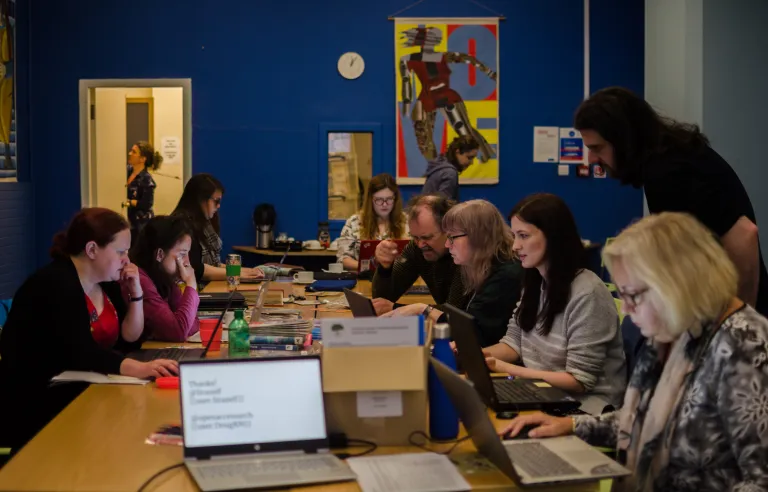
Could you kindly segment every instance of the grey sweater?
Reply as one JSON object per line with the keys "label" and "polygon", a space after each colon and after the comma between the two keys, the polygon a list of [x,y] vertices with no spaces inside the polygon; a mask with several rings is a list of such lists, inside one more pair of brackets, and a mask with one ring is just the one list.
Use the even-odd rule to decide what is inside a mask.
{"label": "grey sweater", "polygon": [[[517,323],[514,316],[509,321],[507,332],[501,341],[511,347],[520,355],[522,364],[534,370],[568,372],[585,387],[586,393],[571,395],[582,402],[581,409],[590,414],[599,414],[605,405],[610,404],[620,408],[626,387],[626,371],[622,340],[615,301],[600,278],[589,270],[583,270],[573,279],[569,301],[564,311],[555,317],[549,335],[543,336],[540,332],[540,324],[528,332],[523,331]],[[542,290],[539,306],[543,306],[547,294]]]}

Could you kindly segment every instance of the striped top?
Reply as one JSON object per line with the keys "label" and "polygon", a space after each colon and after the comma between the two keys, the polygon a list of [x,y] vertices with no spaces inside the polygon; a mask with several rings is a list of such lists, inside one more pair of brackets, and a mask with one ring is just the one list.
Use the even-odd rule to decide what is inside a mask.
{"label": "striped top", "polygon": [[[555,317],[549,334],[545,336],[540,333],[540,324],[527,333],[518,326],[514,316],[510,319],[506,335],[500,340],[519,353],[523,365],[534,370],[568,372],[585,387],[586,393],[570,395],[582,402],[581,409],[590,414],[599,414],[605,405],[610,404],[620,408],[626,387],[626,369],[623,345],[615,301],[600,278],[589,270],[581,270],[572,281],[570,297],[564,311]],[[542,289],[539,306],[543,306],[546,298],[546,292]]]}
{"label": "striped top", "polygon": [[372,282],[372,294],[374,298],[380,297],[395,302],[412,286],[419,277],[423,279],[438,306],[448,302],[457,307],[465,307],[469,299],[464,293],[464,288],[459,265],[455,265],[451,256],[447,253],[436,261],[432,262],[426,260],[418,247],[411,240],[389,270],[377,265]]}

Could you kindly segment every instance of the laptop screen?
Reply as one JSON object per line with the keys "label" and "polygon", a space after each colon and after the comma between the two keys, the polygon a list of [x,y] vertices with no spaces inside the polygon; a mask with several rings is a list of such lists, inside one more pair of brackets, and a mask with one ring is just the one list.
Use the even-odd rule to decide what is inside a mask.
{"label": "laptop screen", "polygon": [[263,443],[270,443],[325,439],[326,432],[320,364],[319,358],[293,358],[281,360],[250,359],[236,362],[188,364],[180,364],[180,384],[184,441],[187,448]]}

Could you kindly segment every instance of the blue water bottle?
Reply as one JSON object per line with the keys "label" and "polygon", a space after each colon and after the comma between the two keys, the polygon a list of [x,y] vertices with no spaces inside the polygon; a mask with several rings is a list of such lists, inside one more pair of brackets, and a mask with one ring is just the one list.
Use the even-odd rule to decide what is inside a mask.
{"label": "blue water bottle", "polygon": [[[456,411],[447,393],[431,365],[429,365],[428,372],[429,416],[429,431],[431,439],[443,441],[457,439],[459,428],[459,419]],[[457,367],[455,356],[450,344],[450,327],[446,322],[434,325],[433,336],[433,357],[455,371]]]}

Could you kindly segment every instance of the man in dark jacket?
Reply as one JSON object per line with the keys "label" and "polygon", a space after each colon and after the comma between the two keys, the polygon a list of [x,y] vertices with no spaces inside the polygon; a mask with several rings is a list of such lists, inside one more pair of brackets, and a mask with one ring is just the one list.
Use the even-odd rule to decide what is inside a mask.
{"label": "man in dark jacket", "polygon": [[436,160],[427,162],[426,181],[422,190],[422,194],[442,193],[445,197],[459,202],[459,174],[469,167],[478,154],[479,144],[469,135],[457,136],[447,148],[446,153],[439,156]]}

